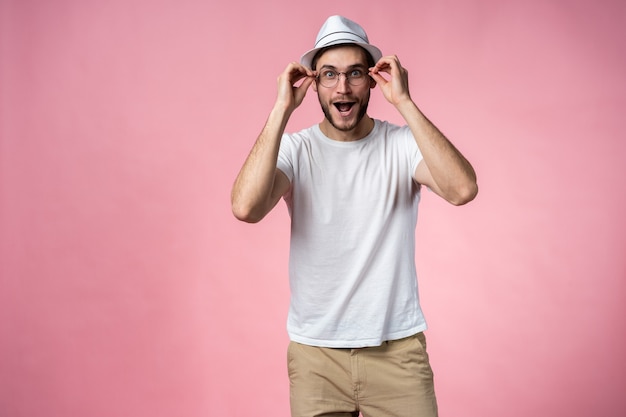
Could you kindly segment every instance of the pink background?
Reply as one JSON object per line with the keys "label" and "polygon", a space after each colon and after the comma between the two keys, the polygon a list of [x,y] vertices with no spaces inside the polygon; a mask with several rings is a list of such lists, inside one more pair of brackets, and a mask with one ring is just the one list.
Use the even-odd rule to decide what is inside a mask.
{"label": "pink background", "polygon": [[[466,155],[478,171],[480,191],[477,201],[457,209],[426,193],[421,206],[417,257],[422,299],[429,323],[428,339],[442,416],[626,416],[626,239],[625,220],[626,3],[622,1],[351,1],[335,2],[156,0],[0,0],[0,413],[1,417],[122,416],[289,416],[286,347],[288,217],[283,203],[259,225],[239,224],[230,213],[229,194],[232,181],[263,124],[275,96],[275,79],[285,66],[311,46],[322,21],[336,12],[360,21],[385,54],[396,53],[409,70],[413,98]],[[290,122],[289,130],[303,128],[322,119],[313,92]],[[402,122],[376,89],[370,113],[378,118]]]}

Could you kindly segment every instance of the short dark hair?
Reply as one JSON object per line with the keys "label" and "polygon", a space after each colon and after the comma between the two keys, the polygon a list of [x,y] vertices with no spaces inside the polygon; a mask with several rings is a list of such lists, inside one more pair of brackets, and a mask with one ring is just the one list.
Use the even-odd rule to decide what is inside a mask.
{"label": "short dark hair", "polygon": [[350,46],[357,47],[363,51],[366,57],[368,68],[373,67],[375,64],[374,60],[371,54],[364,48],[358,45],[354,44],[355,45],[351,44],[342,44],[329,46],[321,49],[315,54],[311,62],[311,67],[314,71],[316,68],[317,62],[320,56],[327,51],[331,49],[343,46]]}

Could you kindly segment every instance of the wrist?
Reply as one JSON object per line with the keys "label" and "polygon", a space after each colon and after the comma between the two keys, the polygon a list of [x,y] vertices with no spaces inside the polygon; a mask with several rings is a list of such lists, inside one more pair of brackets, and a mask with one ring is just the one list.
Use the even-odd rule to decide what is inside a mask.
{"label": "wrist", "polygon": [[418,110],[417,106],[414,101],[413,101],[409,95],[398,100],[395,104],[396,109],[401,113],[413,111]]}
{"label": "wrist", "polygon": [[295,109],[295,108],[292,103],[278,99],[277,99],[274,104],[272,111],[273,114],[278,115],[286,116],[288,118],[292,114]]}

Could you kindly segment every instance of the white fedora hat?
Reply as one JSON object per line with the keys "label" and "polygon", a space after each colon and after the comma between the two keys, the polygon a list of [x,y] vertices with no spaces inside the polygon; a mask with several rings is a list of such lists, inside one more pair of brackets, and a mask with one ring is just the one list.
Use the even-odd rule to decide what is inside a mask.
{"label": "white fedora hat", "polygon": [[304,54],[301,58],[300,63],[305,66],[311,68],[312,61],[318,51],[324,48],[331,46],[345,44],[356,44],[367,50],[376,62],[382,57],[381,51],[376,47],[370,44],[366,33],[360,25],[351,20],[341,16],[336,15],[328,18],[321,28],[316,38],[315,47]]}

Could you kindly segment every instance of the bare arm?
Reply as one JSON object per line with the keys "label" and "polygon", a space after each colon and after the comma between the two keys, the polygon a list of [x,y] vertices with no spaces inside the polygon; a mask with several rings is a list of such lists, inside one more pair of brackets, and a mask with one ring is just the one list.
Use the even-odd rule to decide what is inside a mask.
{"label": "bare arm", "polygon": [[[415,171],[414,177],[416,181],[427,186],[450,203],[457,205],[462,205],[474,199],[478,191],[475,171],[467,160],[439,130],[436,126],[427,119],[410,97],[408,85],[408,73],[401,65],[396,55],[382,58],[371,70],[370,74],[379,85],[384,95],[389,102],[394,105],[406,121],[413,134],[424,158]],[[389,74],[389,79],[384,78],[380,73],[385,73]]]}
{"label": "bare arm", "polygon": [[[248,222],[258,222],[269,213],[288,189],[290,185],[288,178],[276,168],[280,141],[288,121],[293,112],[302,102],[310,85],[314,79],[314,72],[296,63],[291,63],[278,78],[278,93],[276,101],[264,127],[242,167],[234,183],[231,194],[231,206],[234,216],[240,220]],[[299,80],[303,80],[299,86],[294,86]]]}

